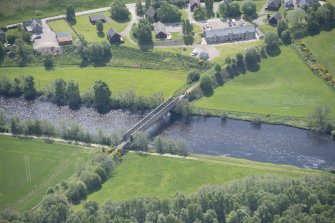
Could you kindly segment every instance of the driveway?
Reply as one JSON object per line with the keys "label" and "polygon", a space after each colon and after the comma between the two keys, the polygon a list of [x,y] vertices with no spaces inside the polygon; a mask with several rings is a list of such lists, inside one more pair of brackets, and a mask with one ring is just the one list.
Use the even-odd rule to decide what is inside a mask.
{"label": "driveway", "polygon": [[42,53],[49,53],[56,54],[61,52],[61,48],[58,43],[56,38],[56,34],[51,30],[47,23],[51,18],[51,20],[55,20],[65,18],[62,16],[55,16],[57,17],[52,17],[43,19],[41,20],[42,24],[43,32],[40,36],[42,37],[39,39],[35,39],[33,45],[34,50],[35,50]]}

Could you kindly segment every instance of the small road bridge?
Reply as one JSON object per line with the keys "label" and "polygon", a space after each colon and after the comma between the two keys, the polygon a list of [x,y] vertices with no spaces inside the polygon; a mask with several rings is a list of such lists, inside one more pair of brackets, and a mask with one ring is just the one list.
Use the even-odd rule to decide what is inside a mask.
{"label": "small road bridge", "polygon": [[123,141],[116,147],[122,149],[124,148],[131,143],[133,135],[137,132],[140,131],[144,131],[146,130],[158,120],[163,117],[163,116],[174,108],[177,102],[185,97],[185,95],[182,95],[178,96],[174,96],[165,101],[153,110],[137,123],[130,129],[129,129],[123,137]]}

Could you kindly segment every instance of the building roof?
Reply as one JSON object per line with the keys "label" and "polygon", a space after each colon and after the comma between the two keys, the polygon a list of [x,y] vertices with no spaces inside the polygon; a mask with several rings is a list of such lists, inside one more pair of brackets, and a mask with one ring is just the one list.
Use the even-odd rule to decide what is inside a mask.
{"label": "building roof", "polygon": [[195,4],[200,5],[200,0],[190,0],[189,2],[190,6],[194,5]]}
{"label": "building roof", "polygon": [[89,16],[89,20],[92,22],[96,22],[104,20],[106,20],[106,17],[104,15],[100,14],[96,14],[96,15]]}
{"label": "building roof", "polygon": [[267,8],[279,8],[281,3],[281,0],[268,0],[267,4]]}
{"label": "building roof", "polygon": [[71,36],[64,36],[66,37],[61,37],[57,38],[57,40],[59,43],[66,42],[72,42],[73,40]]}
{"label": "building roof", "polygon": [[284,4],[293,4],[293,0],[284,0]]}
{"label": "building roof", "polygon": [[314,3],[317,3],[319,1],[317,0],[300,0],[299,3],[299,5],[300,7],[306,5],[310,5]]}
{"label": "building roof", "polygon": [[157,22],[154,26],[154,30],[156,35],[161,32],[167,34],[166,27],[163,23],[159,22]]}
{"label": "building roof", "polygon": [[71,37],[71,33],[69,32],[59,32],[57,33],[56,34],[56,38],[69,37]]}
{"label": "building roof", "polygon": [[23,22],[23,25],[27,31],[32,32],[38,31],[42,30],[42,23],[40,19],[33,19],[30,21]]}
{"label": "building roof", "polygon": [[205,60],[206,60],[210,57],[209,56],[208,52],[204,51],[203,51],[199,54],[199,58]]}
{"label": "building roof", "polygon": [[270,16],[269,21],[273,19],[276,19],[278,21],[282,19],[282,17],[279,12],[276,12]]}
{"label": "building roof", "polygon": [[234,27],[230,27],[222,29],[217,29],[205,31],[205,37],[210,37],[219,36],[223,36],[227,35],[231,33],[233,34],[237,34],[249,32],[255,32],[256,30],[255,26],[251,25],[249,26],[244,26]]}
{"label": "building roof", "polygon": [[147,17],[153,18],[155,16],[156,12],[153,7],[150,6],[147,10],[145,14]]}
{"label": "building roof", "polygon": [[108,32],[107,31],[107,36],[110,38],[114,37],[115,35],[119,35],[120,36],[116,31],[115,32],[113,28],[110,28]]}

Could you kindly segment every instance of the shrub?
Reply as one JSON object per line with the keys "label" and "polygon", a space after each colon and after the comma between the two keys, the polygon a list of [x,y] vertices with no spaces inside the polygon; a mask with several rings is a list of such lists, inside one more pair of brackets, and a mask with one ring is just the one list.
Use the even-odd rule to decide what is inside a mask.
{"label": "shrub", "polygon": [[116,0],[112,3],[111,8],[111,15],[114,20],[116,20],[120,21],[128,19],[130,13],[128,9],[122,0]]}
{"label": "shrub", "polygon": [[87,187],[88,192],[89,191],[93,191],[99,189],[101,186],[101,180],[100,176],[96,173],[88,171],[84,171],[80,176],[80,179],[84,182]]}
{"label": "shrub", "polygon": [[211,96],[213,93],[213,85],[212,81],[208,75],[206,75],[202,77],[200,81],[200,87],[202,91],[205,96]]}
{"label": "shrub", "polygon": [[281,35],[281,39],[284,44],[290,44],[291,42],[291,35],[289,30],[286,30],[282,32]]}
{"label": "shrub", "polygon": [[187,84],[190,84],[196,82],[200,79],[200,72],[197,70],[192,70],[188,73],[187,80]]}
{"label": "shrub", "polygon": [[82,182],[80,181],[78,181],[71,185],[67,191],[66,195],[69,201],[75,204],[77,204],[82,200],[86,199],[87,197],[87,189],[86,185]]}

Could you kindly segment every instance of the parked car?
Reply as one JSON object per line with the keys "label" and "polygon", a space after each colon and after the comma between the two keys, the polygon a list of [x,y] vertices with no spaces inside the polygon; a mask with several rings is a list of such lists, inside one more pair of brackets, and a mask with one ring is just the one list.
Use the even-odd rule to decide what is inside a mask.
{"label": "parked car", "polygon": [[198,53],[198,51],[197,50],[193,50],[191,54],[192,56],[196,56]]}

